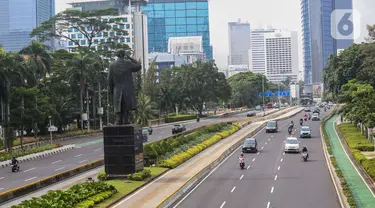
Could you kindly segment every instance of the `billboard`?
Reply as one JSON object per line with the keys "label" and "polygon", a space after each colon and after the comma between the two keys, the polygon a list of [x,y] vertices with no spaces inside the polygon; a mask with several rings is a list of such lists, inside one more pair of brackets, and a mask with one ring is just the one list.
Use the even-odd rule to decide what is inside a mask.
{"label": "billboard", "polygon": [[323,85],[321,84],[313,84],[313,98],[322,98],[323,92]]}
{"label": "billboard", "polygon": [[300,96],[300,89],[298,84],[291,84],[290,87],[290,96],[293,98],[299,98]]}

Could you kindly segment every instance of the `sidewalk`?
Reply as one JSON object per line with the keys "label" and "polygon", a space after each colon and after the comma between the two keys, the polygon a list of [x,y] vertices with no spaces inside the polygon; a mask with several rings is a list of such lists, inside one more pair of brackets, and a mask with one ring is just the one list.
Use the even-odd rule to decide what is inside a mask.
{"label": "sidewalk", "polygon": [[333,156],[335,157],[339,167],[341,171],[353,194],[353,197],[356,202],[358,208],[371,208],[375,206],[375,197],[372,193],[363,179],[349,158],[345,151],[343,147],[336,131],[335,132],[334,123],[339,117],[337,114],[330,119],[326,122],[325,127],[328,137],[329,138]]}
{"label": "sidewalk", "polygon": [[[150,208],[158,206],[161,202],[167,198],[180,188],[187,181],[201,170],[210,164],[224,152],[233,145],[253,131],[268,120],[265,120],[257,122],[251,124],[225,139],[212,146],[176,168],[169,171],[165,174],[138,191],[124,199],[112,207],[117,208],[134,207],[141,208]],[[279,118],[287,117],[302,109],[298,108],[288,112],[288,109],[285,109],[286,113],[279,115]],[[274,116],[270,116],[265,118],[269,120]]]}

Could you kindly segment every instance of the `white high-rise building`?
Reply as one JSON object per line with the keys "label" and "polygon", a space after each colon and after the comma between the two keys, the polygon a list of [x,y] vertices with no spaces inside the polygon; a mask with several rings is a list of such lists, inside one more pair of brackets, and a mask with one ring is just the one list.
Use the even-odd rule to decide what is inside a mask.
{"label": "white high-rise building", "polygon": [[248,67],[248,65],[229,65],[228,68],[227,74],[227,78],[229,78],[234,75],[242,72],[249,72]]}
{"label": "white high-rise building", "polygon": [[266,72],[266,76],[268,80],[275,83],[279,83],[289,77],[291,78],[293,82],[297,82],[298,76],[298,39],[297,32],[291,31],[281,30],[277,30],[273,33],[264,34],[265,54]]}
{"label": "white high-rise building", "polygon": [[249,62],[249,68],[251,72],[257,73],[264,74],[266,69],[265,54],[265,50],[264,35],[267,33],[272,33],[277,29],[268,28],[270,29],[257,29],[251,30],[250,37],[250,41]]}
{"label": "white high-rise building", "polygon": [[229,42],[229,64],[227,65],[249,65],[249,60],[250,38],[250,24],[248,23],[242,23],[239,19],[238,22],[229,22],[228,24]]}
{"label": "white high-rise building", "polygon": [[187,57],[188,63],[192,63],[198,61],[203,61],[205,60],[203,48],[203,40],[202,36],[188,36],[184,37],[170,37],[168,41],[168,53],[181,55]]}

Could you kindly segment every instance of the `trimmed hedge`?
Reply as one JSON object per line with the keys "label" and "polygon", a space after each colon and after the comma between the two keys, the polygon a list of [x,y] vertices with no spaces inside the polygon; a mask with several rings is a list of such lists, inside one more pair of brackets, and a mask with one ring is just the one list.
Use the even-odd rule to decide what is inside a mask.
{"label": "trimmed hedge", "polygon": [[170,158],[166,160],[161,161],[157,166],[169,168],[174,168],[178,166],[193,157],[214,144],[238,131],[240,127],[236,125],[232,125],[230,129],[225,130],[218,133],[205,140],[201,143],[191,147],[185,151],[174,155]]}
{"label": "trimmed hedge", "polygon": [[[335,157],[331,156],[330,159],[331,163],[333,166],[335,170],[336,174],[340,181],[341,186],[343,190],[343,192],[347,200],[347,202],[351,208],[356,208],[356,203],[353,197],[352,191],[351,190],[345,179],[339,166],[338,165]],[[332,115],[335,115],[338,110],[337,108],[333,110],[330,115],[321,120],[321,126],[323,135],[322,135],[327,148],[327,151],[329,155],[332,155],[332,152],[330,142],[326,131],[325,126],[326,121],[332,117]]]}
{"label": "trimmed hedge", "polygon": [[371,178],[373,180],[375,180],[375,158],[371,159],[367,159],[366,156],[361,153],[361,152],[370,151],[374,151],[374,147],[372,143],[368,141],[364,135],[362,135],[360,131],[352,124],[347,123],[343,123],[343,124],[338,125],[338,129],[341,134],[344,138],[347,143],[355,161],[360,165],[361,165],[366,172]]}
{"label": "trimmed hedge", "polygon": [[165,123],[169,123],[181,121],[192,120],[197,118],[197,116],[195,115],[173,115],[175,116],[170,116],[165,118],[164,121]]}
{"label": "trimmed hedge", "polygon": [[355,125],[350,123],[344,123],[339,125],[338,124],[338,129],[346,141],[350,149],[356,149],[360,151],[374,151],[374,145],[370,142],[367,140],[366,136],[361,134],[361,132],[357,129]]}
{"label": "trimmed hedge", "polygon": [[[136,172],[137,173],[127,175],[127,177],[129,180],[138,181],[143,181],[143,180],[148,178],[152,176],[151,171],[148,169],[143,169],[143,170]],[[99,181],[104,181],[108,180],[108,176],[105,172],[104,170],[103,170],[98,173],[97,177]]]}
{"label": "trimmed hedge", "polygon": [[205,127],[190,134],[186,135],[180,135],[175,138],[171,137],[161,140],[144,145],[144,156],[149,159],[155,161],[155,162],[167,159],[176,154],[185,151],[192,146],[193,146],[202,142],[213,135],[213,134],[222,130],[229,129],[231,125],[224,123],[219,123],[211,126]]}
{"label": "trimmed hedge", "polygon": [[59,190],[48,191],[48,193],[40,197],[34,197],[30,200],[26,200],[17,205],[12,206],[12,208],[27,208],[36,207],[40,208],[63,207],[70,207],[89,208],[102,201],[103,201],[111,196],[115,193],[117,193],[117,189],[113,186],[107,184],[103,182],[85,182],[87,183],[77,184],[65,191]]}
{"label": "trimmed hedge", "polygon": [[6,152],[0,152],[0,162],[12,159],[14,157],[19,157],[35,153],[43,152],[44,151],[53,149],[59,147],[55,145],[47,145],[45,146],[44,146],[36,148],[24,150],[25,151],[19,150],[14,150],[14,151],[10,153]]}

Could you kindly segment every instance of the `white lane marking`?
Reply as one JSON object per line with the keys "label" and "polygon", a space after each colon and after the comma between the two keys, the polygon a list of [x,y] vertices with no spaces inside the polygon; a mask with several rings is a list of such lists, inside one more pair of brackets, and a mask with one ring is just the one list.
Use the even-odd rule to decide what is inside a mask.
{"label": "white lane marking", "polygon": [[283,158],[281,158],[280,162],[284,161],[283,160]]}
{"label": "white lane marking", "polygon": [[277,180],[278,175],[276,175],[274,179],[275,180]]}
{"label": "white lane marking", "polygon": [[159,136],[158,139],[161,139],[162,137],[163,136]]}
{"label": "white lane marking", "polygon": [[273,135],[270,136],[273,137]]}
{"label": "white lane marking", "polygon": [[26,172],[36,169],[35,167],[33,168],[31,168],[24,171],[22,172]]}
{"label": "white lane marking", "polygon": [[271,207],[270,206],[270,202],[267,203],[267,208]]}
{"label": "white lane marking", "polygon": [[271,192],[272,194],[274,190],[274,186],[273,188],[272,186],[270,194]]}
{"label": "white lane marking", "polygon": [[102,157],[105,155],[103,154],[99,155]]}
{"label": "white lane marking", "polygon": [[267,142],[264,144],[267,145]]}
{"label": "white lane marking", "polygon": [[280,170],[280,166],[278,166],[278,170]]}
{"label": "white lane marking", "polygon": [[261,147],[261,149],[264,149],[264,147]]}
{"label": "white lane marking", "polygon": [[283,155],[285,155],[285,152],[283,152]]}
{"label": "white lane marking", "polygon": [[223,208],[226,203],[226,201],[224,201],[220,207],[221,208]]}
{"label": "white lane marking", "polygon": [[232,194],[233,192],[236,188],[235,186],[234,186],[231,191]]}
{"label": "white lane marking", "polygon": [[270,138],[267,140],[270,141]]}
{"label": "white lane marking", "polygon": [[0,188],[0,191],[4,189],[5,188]]}
{"label": "white lane marking", "polygon": [[250,167],[250,164],[247,168],[247,171]]}
{"label": "white lane marking", "polygon": [[78,163],[83,163],[89,161],[87,160],[83,160]]}
{"label": "white lane marking", "polygon": [[259,155],[261,153],[259,152],[256,154]]}
{"label": "white lane marking", "polygon": [[61,162],[63,160],[60,160],[52,162],[52,164],[55,164]]}
{"label": "white lane marking", "polygon": [[[235,153],[242,147],[240,146],[236,149],[226,158],[219,164],[204,178],[183,198],[172,208],[174,208],[178,207],[191,193],[195,191],[195,189],[199,187],[210,175],[214,172]],[[119,206],[124,202],[125,202],[136,195],[137,194],[145,189],[149,186],[161,179],[166,175],[174,171],[173,170],[169,171],[167,173],[160,177],[150,183],[133,194],[121,201],[112,207],[115,208]],[[265,127],[262,128],[255,134],[252,136],[255,137],[265,129]],[[251,168],[250,167],[250,165],[249,165],[247,169]]]}
{"label": "white lane marking", "polygon": [[66,168],[64,167],[62,167],[54,170],[55,172]]}
{"label": "white lane marking", "polygon": [[4,179],[4,177],[0,177],[0,180]]}
{"label": "white lane marking", "polygon": [[83,155],[84,154],[80,154],[75,156],[73,157],[79,157]]}
{"label": "white lane marking", "polygon": [[256,157],[255,159],[254,157],[252,161],[255,161]]}
{"label": "white lane marking", "polygon": [[100,148],[96,149],[93,151],[98,151],[102,149]]}
{"label": "white lane marking", "polygon": [[243,175],[241,175],[240,180],[245,176]]}
{"label": "white lane marking", "polygon": [[31,177],[33,178],[26,179],[25,182],[35,179],[37,177]]}

